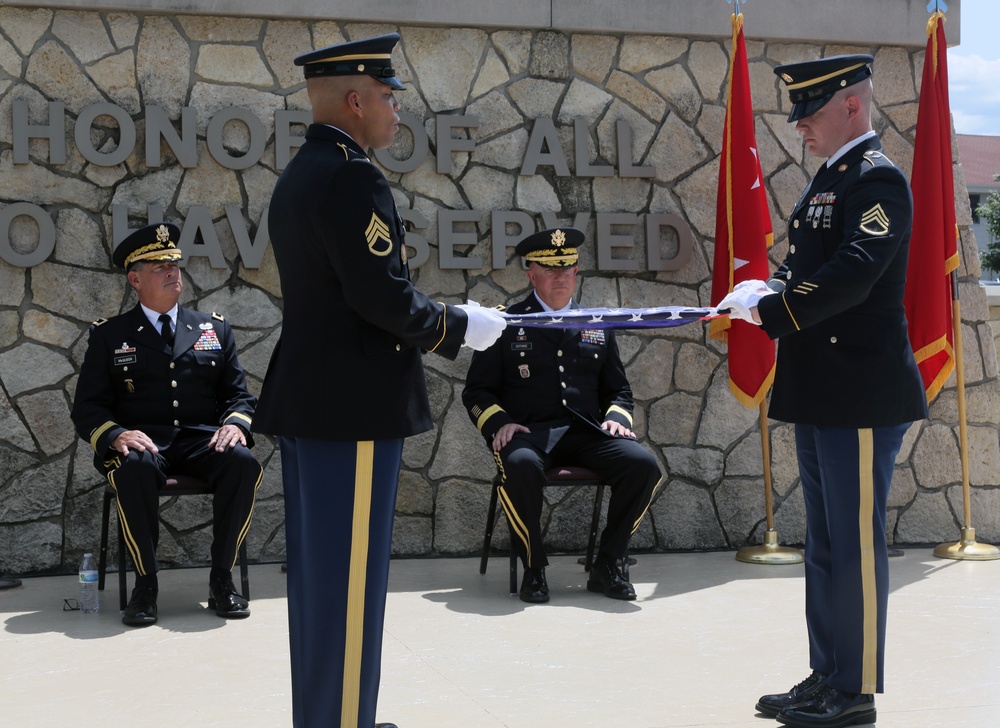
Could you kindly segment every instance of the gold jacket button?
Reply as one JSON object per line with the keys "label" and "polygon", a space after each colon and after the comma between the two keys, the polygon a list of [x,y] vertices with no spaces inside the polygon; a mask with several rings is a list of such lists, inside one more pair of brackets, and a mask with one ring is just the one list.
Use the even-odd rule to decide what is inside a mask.
{"label": "gold jacket button", "polygon": [[396,344],[395,348],[397,352],[401,351],[401,346],[400,344]]}
{"label": "gold jacket button", "polygon": [[786,274],[786,279],[791,280],[792,276],[792,272],[791,271],[787,271]]}
{"label": "gold jacket button", "polygon": [[172,404],[174,408],[178,408],[179,406],[179,402],[175,400],[174,400]]}
{"label": "gold jacket button", "polygon": [[791,254],[795,254],[796,250],[796,248],[794,244],[792,245],[790,245],[789,252]]}
{"label": "gold jacket button", "polygon": [[830,339],[830,343],[834,344],[838,343],[836,342],[838,341],[836,336],[832,336]]}
{"label": "gold jacket button", "polygon": [[800,222],[797,218],[793,223],[793,227],[797,229],[800,225]]}
{"label": "gold jacket button", "polygon": [[174,420],[174,426],[179,426],[179,420]]}
{"label": "gold jacket button", "polygon": [[179,385],[178,384],[176,380],[172,380],[171,383],[171,387],[175,388]]}
{"label": "gold jacket button", "polygon": [[175,368],[175,364],[172,360],[169,365],[170,370]]}
{"label": "gold jacket button", "polygon": [[564,356],[563,355],[562,349],[557,351],[557,356],[560,357]]}

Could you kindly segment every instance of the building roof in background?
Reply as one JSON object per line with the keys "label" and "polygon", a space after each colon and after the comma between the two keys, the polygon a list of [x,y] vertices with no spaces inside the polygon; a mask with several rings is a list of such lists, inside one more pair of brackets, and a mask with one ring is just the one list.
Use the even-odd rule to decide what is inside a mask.
{"label": "building roof in background", "polygon": [[1000,183],[995,178],[1000,172],[1000,136],[960,135],[956,135],[959,154],[959,160],[962,166],[966,186],[1000,187]]}

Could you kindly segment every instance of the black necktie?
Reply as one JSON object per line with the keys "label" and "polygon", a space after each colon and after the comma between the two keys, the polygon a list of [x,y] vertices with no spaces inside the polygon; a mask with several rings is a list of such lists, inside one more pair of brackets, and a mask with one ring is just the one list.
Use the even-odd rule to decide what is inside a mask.
{"label": "black necktie", "polygon": [[171,320],[169,314],[162,314],[157,318],[161,323],[161,330],[160,332],[167,345],[172,348],[174,341],[174,335],[171,326]]}

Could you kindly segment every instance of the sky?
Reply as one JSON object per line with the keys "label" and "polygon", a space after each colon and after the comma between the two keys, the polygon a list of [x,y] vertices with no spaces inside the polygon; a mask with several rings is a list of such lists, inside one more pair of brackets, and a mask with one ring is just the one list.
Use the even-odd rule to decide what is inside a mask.
{"label": "sky", "polygon": [[[949,98],[956,133],[963,134],[1000,136],[1000,40],[997,35],[1000,18],[1000,0],[961,0],[961,34],[955,33],[950,26],[946,12],[945,34],[949,44],[948,61]],[[951,46],[957,36],[961,38],[961,45]]]}

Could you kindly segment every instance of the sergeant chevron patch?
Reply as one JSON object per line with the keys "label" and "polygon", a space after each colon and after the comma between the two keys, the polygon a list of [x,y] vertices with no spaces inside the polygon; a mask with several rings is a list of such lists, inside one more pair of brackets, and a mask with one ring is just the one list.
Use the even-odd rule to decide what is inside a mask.
{"label": "sergeant chevron patch", "polygon": [[890,228],[890,220],[879,203],[870,209],[861,216],[860,227],[861,231],[873,236],[884,236],[889,234]]}
{"label": "sergeant chevron patch", "polygon": [[[390,231],[386,223],[381,220],[374,211],[371,220],[365,234],[368,244],[369,250],[374,254],[381,257],[388,255],[392,248],[392,244],[390,235]],[[384,241],[384,247],[379,247],[379,240]]]}

